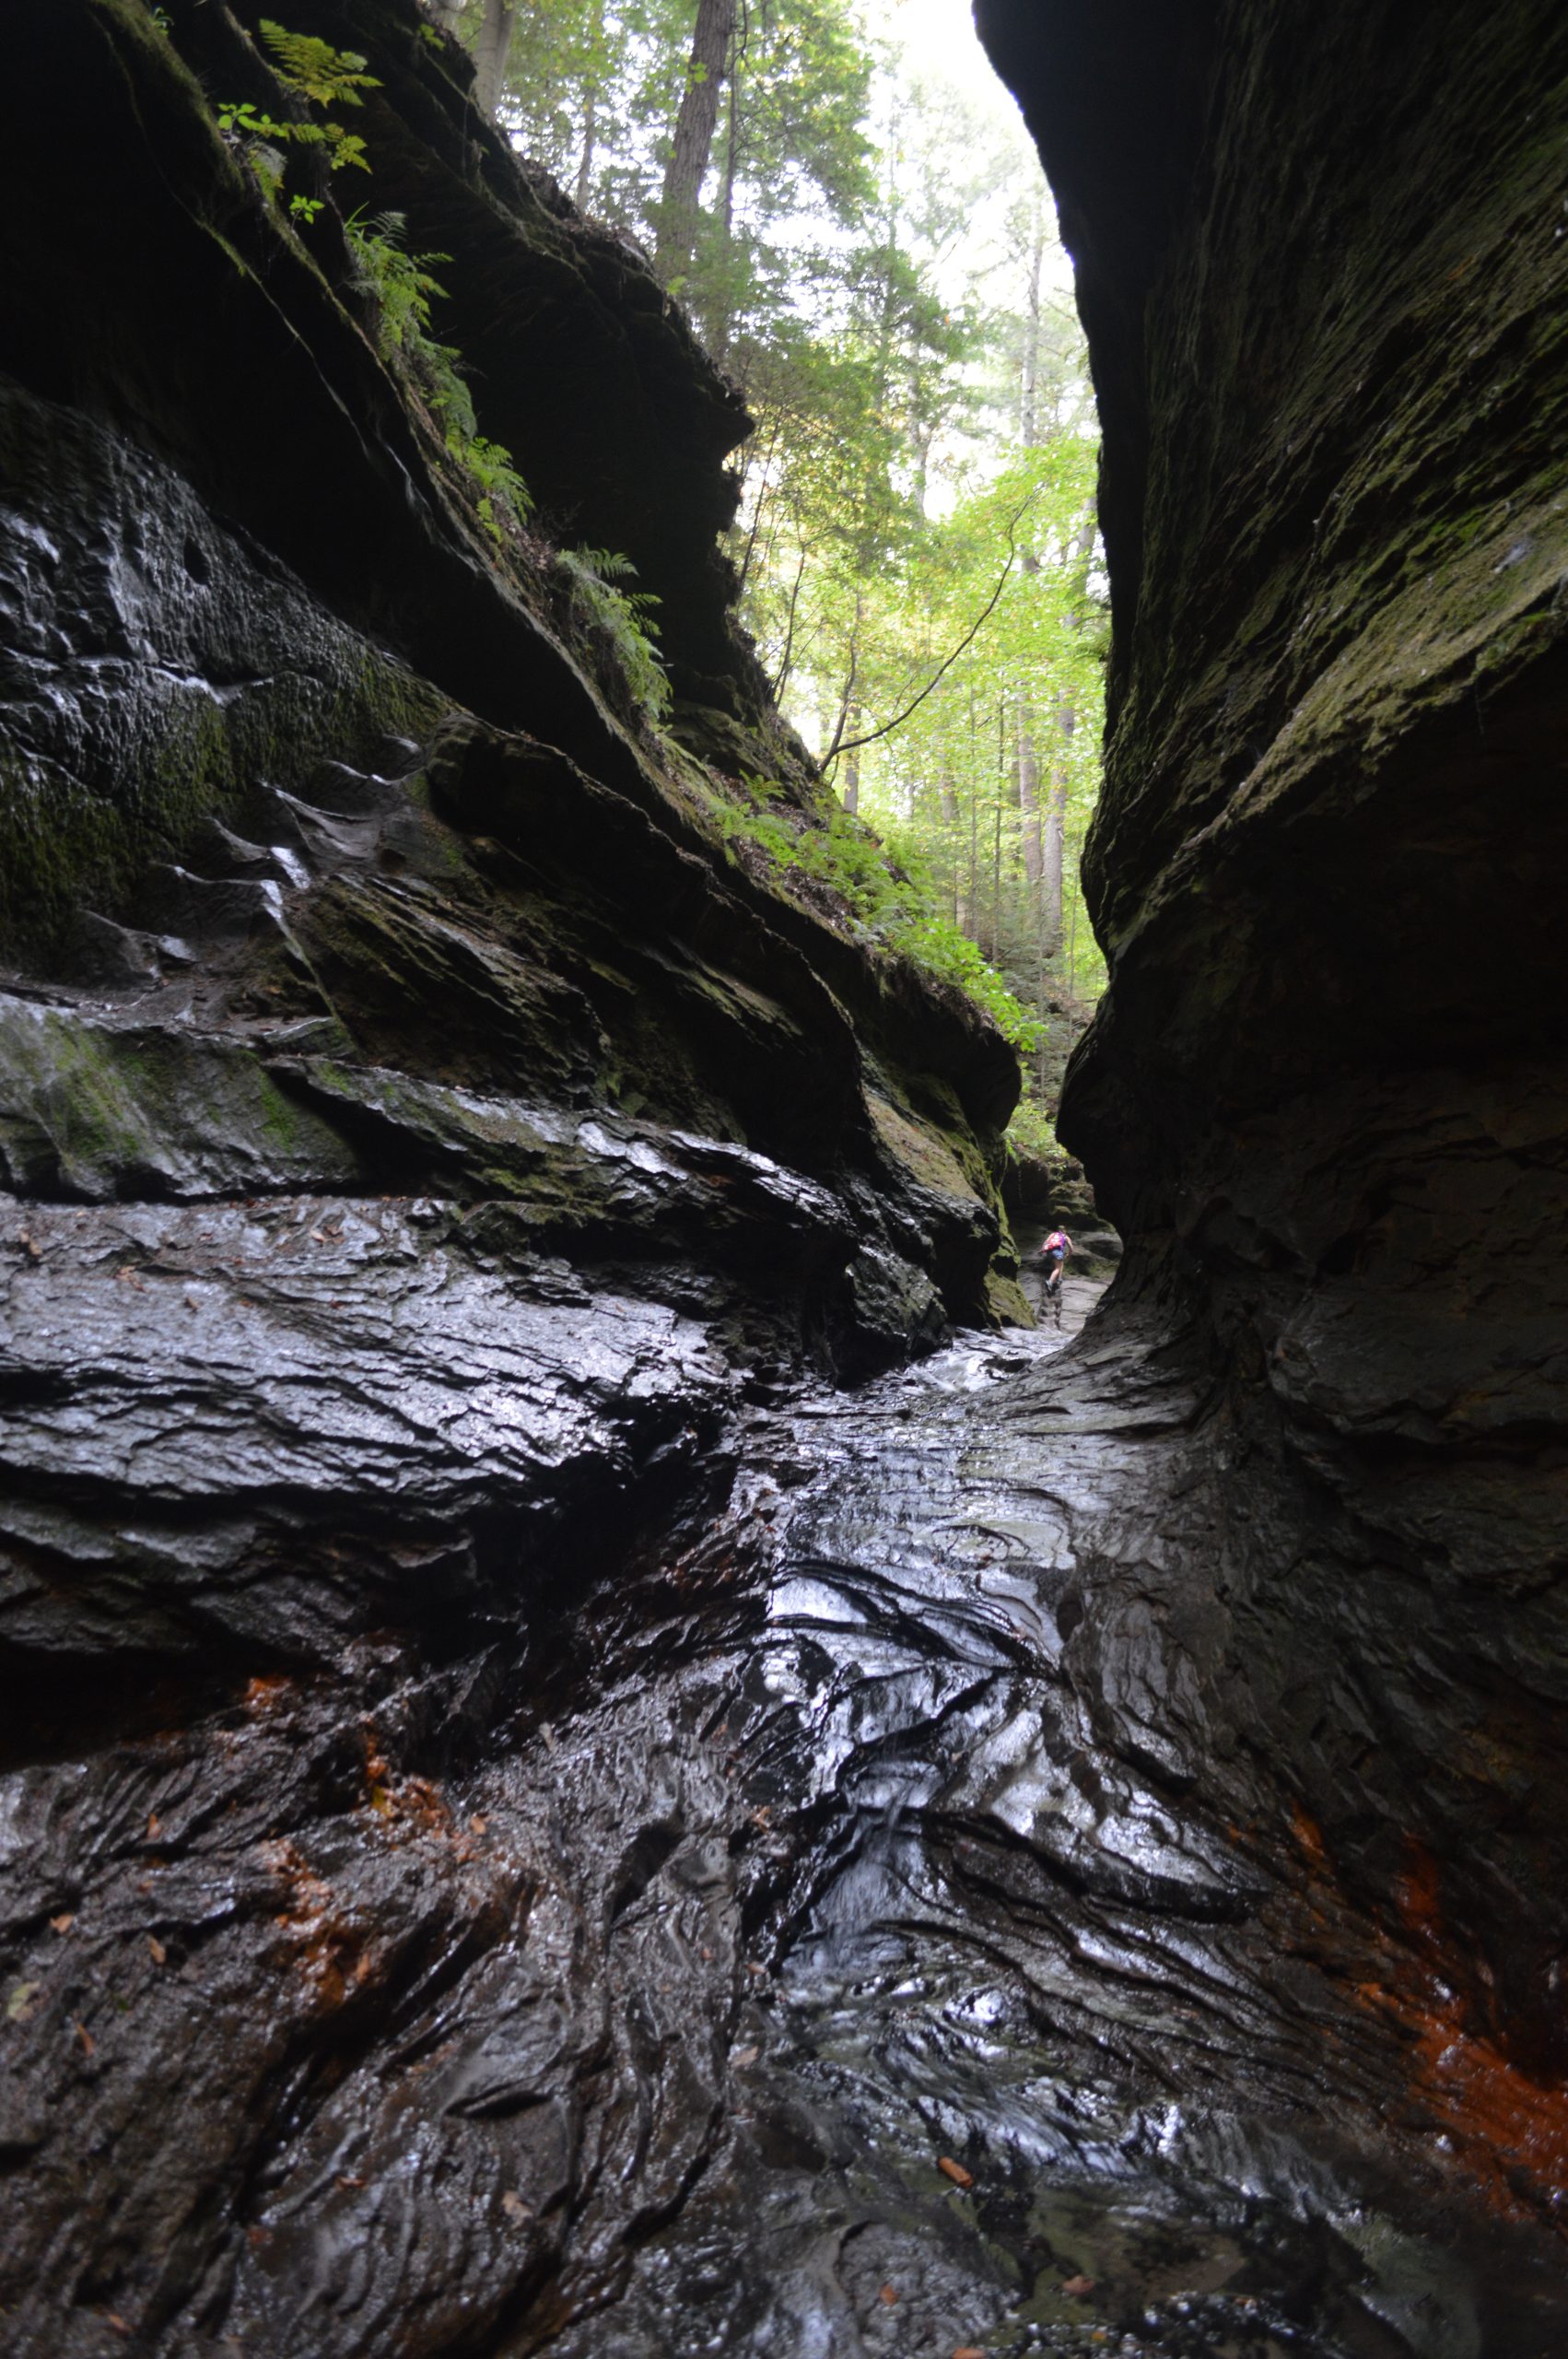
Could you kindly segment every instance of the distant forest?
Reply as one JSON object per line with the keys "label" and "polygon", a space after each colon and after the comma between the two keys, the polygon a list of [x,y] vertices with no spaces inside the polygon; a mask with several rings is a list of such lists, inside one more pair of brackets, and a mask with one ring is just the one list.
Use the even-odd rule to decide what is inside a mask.
{"label": "distant forest", "polygon": [[[740,455],[744,488],[732,542],[746,622],[783,708],[825,766],[847,810],[867,819],[1029,1014],[1059,1036],[1103,987],[1104,969],[1082,908],[1077,861],[1098,787],[1106,616],[1093,497],[1098,441],[1084,355],[1038,160],[1002,95],[983,110],[944,83],[920,78],[848,0],[460,0],[444,13],[475,52],[481,99],[522,153],[544,165],[582,207],[636,238],[746,395],[758,427]],[[1049,1069],[1043,1047],[1027,1060],[1038,1084]]]}

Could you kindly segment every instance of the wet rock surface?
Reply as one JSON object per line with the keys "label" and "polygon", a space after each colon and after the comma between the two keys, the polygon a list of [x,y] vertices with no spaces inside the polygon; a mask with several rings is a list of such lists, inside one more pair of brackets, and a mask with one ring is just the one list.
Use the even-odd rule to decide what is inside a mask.
{"label": "wet rock surface", "polygon": [[[1562,1999],[1568,1629],[1562,1604],[1562,1317],[1568,1288],[1563,936],[1548,878],[1561,863],[1563,693],[1562,366],[1568,264],[1554,166],[1568,119],[1568,58],[1560,12],[1522,0],[1480,26],[1458,7],[1427,18],[1419,41],[1398,9],[1201,7],[1083,12],[979,0],[980,27],[1039,139],[1073,257],[1105,429],[1101,512],[1114,606],[1106,781],[1085,871],[1111,985],[1064,1086],[1061,1132],[1129,1243],[1116,1298],[1211,1386],[1212,1519],[1203,1540],[1176,1498],[1151,1500],[1150,1530],[1211,1556],[1212,1601],[1184,1646],[1223,1698],[1207,1743],[1235,1823],[1289,1828],[1329,1919],[1372,1923],[1393,1961],[1352,1979],[1406,2040],[1417,2099],[1500,2201],[1556,2216],[1568,2185]],[[1481,972],[1455,964],[1465,943],[1498,945]],[[1176,1691],[1150,1708],[1162,1728],[1188,1710]]]}
{"label": "wet rock surface", "polygon": [[[1555,2352],[1568,2305],[1555,2239],[1468,2194],[1441,2102],[1377,1995],[1431,1972],[1413,1927],[1404,1951],[1323,1895],[1312,1846],[1234,1815],[1256,1787],[1199,1536],[1217,1514],[1211,1409],[1193,1367],[1101,1316],[1075,1339],[974,1337],[846,1401],[808,1388],[729,1417],[730,1496],[711,1434],[660,1432],[672,1388],[699,1399],[704,1374],[665,1345],[644,1408],[621,1398],[619,1438],[675,1467],[677,1507],[644,1485],[640,1532],[579,1517],[564,1535],[457,1569],[367,1529],[336,1541],[320,1503],[307,1615],[279,1569],[211,1562],[205,1589],[253,1600],[216,1642],[184,1654],[121,1613],[114,1641],[161,1651],[35,1686],[27,1761],[6,1780],[7,2324],[15,2349],[353,2353],[560,2350],[568,2353],[1071,2352],[1366,2354]],[[540,1385],[512,1368],[512,1461],[542,1445]],[[548,1435],[560,1481],[594,1444],[564,1416]],[[694,1512],[688,1449],[703,1446],[710,1501]],[[448,1446],[452,1491],[486,1473]],[[1151,1532],[1150,1496],[1183,1502]]]}
{"label": "wet rock surface", "polygon": [[[345,255],[305,248],[217,138],[198,86],[270,95],[245,8],[60,0],[15,36],[29,71],[3,78],[5,555],[0,808],[11,850],[0,1027],[0,2321],[18,2353],[661,2359],[1090,2351],[1277,2359],[1551,2359],[1568,2338],[1562,1465],[1562,974],[1548,857],[1559,826],[1557,370],[1562,27],[1527,5],[1403,33],[1391,8],[1329,13],[1306,56],[1280,8],[1094,16],[989,0],[989,30],[1039,126],[1076,252],[1105,414],[1117,707],[1098,887],[1114,980],[1068,1085],[1069,1131],[1129,1245],[1110,1296],[1070,1274],[1062,1323],[1033,1332],[992,1178],[1013,1062],[966,1005],[729,851],[712,804],[755,770],[802,818],[818,792],[730,628],[711,540],[740,413],[641,264],[515,165],[468,107],[466,67],[404,1],[311,0],[295,22],[374,51],[376,187],[443,249],[529,480],[658,579],[682,698],[661,739],[541,594],[537,549],[500,562],[358,319]],[[509,323],[553,319],[565,410]],[[1340,309],[1301,257],[1315,237],[1349,274]],[[74,141],[30,94],[70,80]]]}

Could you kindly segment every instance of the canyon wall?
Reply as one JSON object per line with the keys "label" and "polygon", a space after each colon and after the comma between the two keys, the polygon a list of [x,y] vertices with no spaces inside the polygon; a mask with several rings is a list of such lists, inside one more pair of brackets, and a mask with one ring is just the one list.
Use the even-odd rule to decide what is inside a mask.
{"label": "canyon wall", "polygon": [[[561,1826],[550,1777],[521,1807],[526,1858],[465,1781],[571,1684],[542,1632],[727,1481],[735,1412],[804,1371],[860,1378],[970,1323],[1026,1317],[992,1178],[1017,1062],[971,1002],[880,944],[828,886],[761,853],[748,819],[825,838],[835,807],[767,700],[720,547],[746,415],[638,252],[519,164],[473,107],[468,59],[410,0],[293,7],[288,27],[369,57],[361,170],[329,184],[316,150],[219,126],[225,107],[298,125],[309,111],[271,69],[260,9],[207,0],[64,0],[6,23],[0,89],[0,474],[6,528],[0,595],[0,1246],[4,1295],[0,1628],[7,2093],[0,2107],[0,2336],[11,2350],[97,2351],[106,2332],[205,2350],[216,2321],[284,2349],[374,2336],[340,2284],[294,2345],[295,2264],[280,2243],[241,2296],[247,2217],[292,2107],[473,1969],[500,1977],[474,2032],[513,2055],[495,2087],[441,2097],[479,2205],[459,2256],[427,2252],[430,2349],[541,2301],[598,2188],[616,2236],[675,2201],[715,2137],[714,2055],[743,1988],[731,1925],[694,1948],[689,1989],[615,2001],[620,1919],[668,1857],[701,1884],[742,1815],[715,1769],[670,1789],[657,1713],[628,1707]],[[459,349],[475,433],[451,375],[388,344],[385,304],[335,196],[397,257],[441,255],[438,337]],[[655,601],[668,708],[656,713],[619,608],[559,560],[608,549]]]}
{"label": "canyon wall", "polygon": [[1183,1772],[1256,1806],[1259,1766],[1305,1880],[1330,1911],[1364,1907],[1394,1945],[1369,1983],[1430,2064],[1423,2099],[1539,2202],[1556,2202],[1564,2165],[1568,1623],[1563,1602],[1568,949],[1559,907],[1568,838],[1568,29],[1556,7],[1356,7],[1068,6],[977,0],[980,29],[1040,143],[1075,268],[1104,428],[1102,516],[1114,611],[1106,787],[1084,867],[1111,987],[1068,1078],[1061,1128],[1130,1244],[1120,1311],[1156,1312],[1209,1384],[1207,1515],[1152,1504],[1154,1527],[1189,1555],[1204,1629],[1165,1648],[1194,1682]]}
{"label": "canyon wall", "polygon": [[[53,0],[7,26],[0,101],[0,464],[3,467],[0,1499],[0,2321],[18,2354],[611,2355],[1297,2351],[1314,2359],[1550,2359],[1562,2346],[1568,1858],[1562,1603],[1562,602],[1568,35],[1539,0],[1492,10],[981,2],[981,26],[1037,132],[1074,256],[1106,431],[1102,515],[1115,612],[1107,792],[1088,863],[1112,988],[1068,1076],[1063,1125],[1129,1250],[1105,1309],[1063,1351],[997,1329],[1022,1307],[991,1176],[1017,1069],[991,1027],[748,832],[759,807],[811,840],[833,816],[734,629],[719,534],[744,417],[638,256],[516,161],[474,112],[465,59],[409,0],[300,0],[289,22],[369,59],[363,203],[439,267],[476,417],[388,343],[370,264],[333,208],[291,215],[219,111],[289,111],[252,0]],[[562,548],[622,553],[657,607],[672,701],[656,712],[620,607],[576,590]]]}

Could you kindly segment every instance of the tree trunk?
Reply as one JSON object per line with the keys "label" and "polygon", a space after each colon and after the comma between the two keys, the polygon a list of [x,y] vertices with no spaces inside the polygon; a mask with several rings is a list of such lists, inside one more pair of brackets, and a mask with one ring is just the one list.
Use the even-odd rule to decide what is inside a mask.
{"label": "tree trunk", "polygon": [[[849,751],[845,757],[842,802],[846,813],[854,816],[858,814],[860,784],[860,754],[858,749]],[[859,725],[859,707],[850,707],[849,711],[849,725],[852,731]]]}
{"label": "tree trunk", "polygon": [[574,190],[574,200],[579,211],[587,210],[594,158],[596,130],[596,92],[591,85],[585,98],[582,140]]}
{"label": "tree trunk", "polygon": [[737,0],[699,0],[686,82],[678,111],[661,191],[655,256],[656,267],[666,282],[689,268],[695,248],[700,192],[708,169],[736,22]]}
{"label": "tree trunk", "polygon": [[708,329],[708,345],[715,358],[723,362],[727,357],[732,330],[733,292],[731,274],[735,189],[738,163],[739,126],[739,97],[741,57],[738,47],[730,59],[727,120],[720,205],[722,274]]}
{"label": "tree trunk", "polygon": [[1065,827],[1069,784],[1068,756],[1077,720],[1076,709],[1065,698],[1058,706],[1056,719],[1063,744],[1054,770],[1045,828],[1042,906],[1042,935],[1047,957],[1055,956],[1060,945],[1062,932]]}
{"label": "tree trunk", "polygon": [[[1070,780],[1070,751],[1078,716],[1071,698],[1063,696],[1057,705],[1056,721],[1061,742],[1053,773],[1045,832],[1042,925],[1047,957],[1056,955],[1061,945],[1063,916],[1063,872],[1066,818]],[[1092,505],[1079,518],[1072,555],[1076,570],[1075,594],[1077,601],[1071,617],[1074,629],[1081,628],[1083,618],[1081,603],[1085,594],[1094,536],[1094,513]]]}
{"label": "tree trunk", "polygon": [[1038,389],[1041,330],[1041,284],[1045,241],[1044,210],[1037,196],[1035,203],[1027,285],[1020,407],[1020,435],[1024,447],[1033,447],[1038,440]]}
{"label": "tree trunk", "polygon": [[598,97],[603,40],[603,0],[595,0],[590,21],[590,52],[583,88],[582,132],[573,196],[579,211],[587,211],[596,149]]}
{"label": "tree trunk", "polygon": [[944,757],[940,781],[940,797],[942,819],[946,835],[945,839],[953,845],[953,921],[960,932],[967,932],[968,911],[963,889],[961,856],[958,848],[959,812],[951,767]]}
{"label": "tree trunk", "polygon": [[475,52],[475,100],[482,111],[494,121],[500,94],[515,21],[517,0],[485,0],[484,12]]}
{"label": "tree trunk", "polygon": [[1003,808],[1008,775],[1007,750],[1007,710],[1005,704],[998,702],[999,739],[998,783],[994,817],[991,911],[991,938],[989,957],[992,963],[1000,966],[1001,945],[1001,881]]}
{"label": "tree trunk", "polygon": [[1037,903],[1044,864],[1038,795],[1039,762],[1034,733],[1035,720],[1033,705],[1025,698],[1020,698],[1016,709],[1018,802],[1023,824],[1023,860],[1032,910]]}

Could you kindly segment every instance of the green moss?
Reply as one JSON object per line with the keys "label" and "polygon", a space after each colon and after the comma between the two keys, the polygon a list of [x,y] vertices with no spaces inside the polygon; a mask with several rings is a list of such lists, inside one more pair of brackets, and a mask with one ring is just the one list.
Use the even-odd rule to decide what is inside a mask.
{"label": "green moss", "polygon": [[349,757],[388,736],[427,736],[449,710],[434,690],[344,633],[335,645],[336,676],[270,680],[221,705],[203,688],[154,705],[132,678],[115,713],[118,739],[103,741],[80,775],[50,754],[8,744],[0,749],[0,945],[10,951],[43,952],[82,908],[133,920],[136,886],[149,861],[176,859],[207,815],[230,816],[256,778],[308,793],[310,773],[322,758]]}

